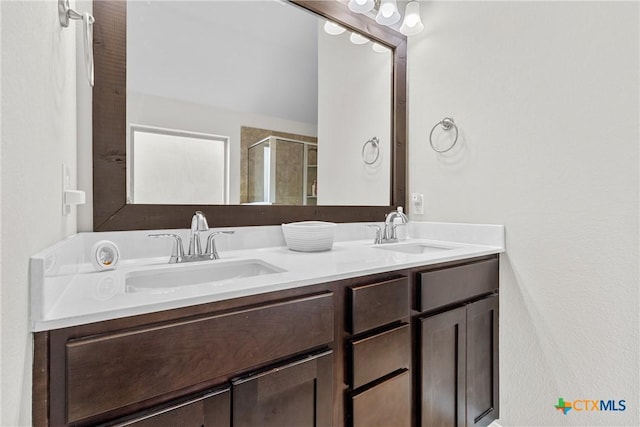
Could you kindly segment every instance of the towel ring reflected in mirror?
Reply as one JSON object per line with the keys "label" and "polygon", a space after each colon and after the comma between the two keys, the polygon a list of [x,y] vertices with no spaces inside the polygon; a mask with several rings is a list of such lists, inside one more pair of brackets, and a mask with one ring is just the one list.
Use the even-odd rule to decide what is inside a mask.
{"label": "towel ring reflected in mirror", "polygon": [[[452,117],[446,117],[434,125],[430,132],[429,137],[429,141],[432,149],[438,153],[444,153],[450,151],[456,144],[458,140],[459,133],[458,128],[454,121]],[[444,149],[439,149],[434,145],[433,138],[433,134],[435,129],[440,125],[444,131],[449,131],[454,128],[455,132],[455,136],[451,145]]]}
{"label": "towel ring reflected in mirror", "polygon": [[[378,159],[380,155],[380,148],[379,139],[376,137],[372,137],[371,139],[367,140],[364,144],[362,148],[362,158],[365,164],[369,165],[373,165]],[[368,145],[370,149],[375,152],[374,158],[372,160],[368,160],[368,158],[366,155]]]}

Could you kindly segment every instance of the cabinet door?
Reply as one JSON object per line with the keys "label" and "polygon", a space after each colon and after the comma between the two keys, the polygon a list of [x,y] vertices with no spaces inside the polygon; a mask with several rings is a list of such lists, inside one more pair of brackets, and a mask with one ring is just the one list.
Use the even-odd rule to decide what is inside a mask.
{"label": "cabinet door", "polygon": [[472,426],[486,426],[498,417],[498,325],[498,296],[493,296],[467,306],[467,425]]}
{"label": "cabinet door", "polygon": [[422,319],[421,324],[421,412],[421,426],[426,427],[448,427],[457,426],[461,427],[465,425],[465,376],[466,356],[465,352],[466,340],[466,310],[464,306],[446,312]]}
{"label": "cabinet door", "polygon": [[227,388],[198,397],[163,407],[154,411],[147,412],[136,417],[124,421],[107,424],[114,427],[207,427],[230,427],[230,390]]}
{"label": "cabinet door", "polygon": [[233,427],[324,427],[332,424],[333,409],[332,398],[333,374],[333,365],[332,350],[322,352],[267,371],[258,373],[233,381]]}

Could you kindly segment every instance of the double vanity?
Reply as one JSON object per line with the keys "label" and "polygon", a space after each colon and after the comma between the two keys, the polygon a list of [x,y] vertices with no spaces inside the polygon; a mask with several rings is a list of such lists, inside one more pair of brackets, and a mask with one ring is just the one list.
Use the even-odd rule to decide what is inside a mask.
{"label": "double vanity", "polygon": [[[171,426],[319,426],[485,426],[498,416],[498,255],[505,250],[503,226],[411,222],[400,228],[409,237],[396,242],[389,223],[367,228],[394,208],[407,204],[407,38],[400,33],[348,8],[345,1],[292,0],[283,2],[161,2],[93,1],[95,78],[92,106],[93,231],[75,235],[31,258],[32,329],[34,333],[33,418],[35,426],[96,425]],[[157,157],[145,158],[132,132],[141,124],[167,136],[224,136],[235,157],[220,162],[232,166],[220,188],[221,199],[205,202],[141,199],[138,175],[140,161],[155,165]],[[265,198],[274,205],[242,205],[240,176],[247,176],[240,151],[245,128],[317,138],[320,149],[315,163],[308,158],[299,163],[315,169],[319,182],[305,191],[318,199],[295,206]],[[269,110],[245,113],[233,107],[243,91],[213,73],[228,68],[215,58],[237,58],[267,40],[278,53],[277,37],[264,37],[278,28],[275,19],[284,19],[283,57],[269,53],[249,56],[252,65],[260,57],[291,60],[297,78],[300,67],[318,61],[317,81],[303,78],[314,95],[282,85],[282,72],[264,86],[297,96],[283,99],[284,107],[296,105],[294,101],[316,99],[310,121],[294,115],[285,117],[270,111],[277,104],[240,74],[239,87],[268,101]],[[310,254],[287,249],[281,227],[272,225],[312,219],[339,222],[332,250]],[[194,204],[216,222],[218,236],[185,249],[180,242],[192,242],[190,231],[180,229],[193,212]],[[238,7],[243,3],[256,17],[235,37],[228,26],[210,23],[226,15],[208,10],[212,6]],[[193,40],[206,40],[208,56],[194,49],[194,59],[212,59],[212,70],[177,59],[182,75],[166,63],[169,45],[179,40],[176,58],[198,46],[187,35],[194,29]],[[201,197],[211,191],[203,173],[179,173],[191,179],[174,186],[182,196],[188,188]],[[293,27],[305,28],[315,46],[292,49],[302,38],[288,34]],[[163,178],[168,169],[191,170],[193,161],[180,168],[170,153],[170,168],[157,167]],[[222,35],[202,36],[196,26],[204,23],[207,29],[222,29]],[[202,103],[201,96],[217,80],[225,84]],[[345,34],[325,34],[324,26],[337,23]],[[377,152],[374,159],[365,158],[365,149],[374,139]],[[247,22],[244,11],[221,22]],[[294,24],[289,14],[299,14],[310,25]],[[261,61],[260,77],[275,69]],[[170,75],[148,91],[163,70]],[[151,179],[165,197],[169,187]],[[367,45],[353,45],[350,39],[359,35]],[[158,66],[146,54],[161,52]],[[173,99],[194,92],[198,99]],[[208,8],[201,12],[185,9],[189,5]],[[262,8],[274,5],[273,19]],[[167,81],[192,85],[170,88]],[[290,56],[297,50],[311,60]],[[249,45],[230,46],[246,39]],[[372,52],[373,41],[382,52]],[[230,92],[230,102],[219,95]],[[374,93],[372,81],[381,83]]]}
{"label": "double vanity", "polygon": [[[279,226],[228,228],[235,234],[216,237],[220,260],[169,264],[172,242],[148,238],[149,231],[79,233],[31,258],[32,322],[35,338],[34,387],[34,425],[235,426],[485,426],[498,417],[498,255],[505,250],[503,226],[411,222],[404,228],[409,237],[396,243],[374,244],[370,230],[361,223],[339,224],[332,250],[314,253],[295,252],[286,248]],[[120,261],[114,270],[98,271],[87,261],[97,241],[110,240],[120,248]],[[190,230],[161,230],[157,233],[176,233],[186,242]]]}

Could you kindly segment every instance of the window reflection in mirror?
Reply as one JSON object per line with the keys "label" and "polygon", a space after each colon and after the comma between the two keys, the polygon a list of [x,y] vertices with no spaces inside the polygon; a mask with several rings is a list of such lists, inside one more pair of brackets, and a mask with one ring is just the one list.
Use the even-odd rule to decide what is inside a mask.
{"label": "window reflection in mirror", "polygon": [[[392,118],[392,52],[385,48],[374,50],[372,41],[361,44],[352,44],[349,31],[331,35],[324,30],[326,21],[293,5],[272,0],[265,1],[171,1],[129,2],[127,14],[127,123],[211,135],[225,135],[228,139],[228,169],[215,188],[210,174],[220,166],[203,161],[180,165],[190,177],[188,185],[202,195],[202,201],[190,196],[189,202],[166,194],[167,199],[128,197],[128,203],[182,204],[264,203],[290,205],[390,205]],[[278,173],[269,179],[271,193],[265,197],[264,169],[260,198],[249,186],[258,171],[249,169],[250,147],[270,136],[317,143],[317,169],[308,168],[303,150],[278,166]],[[132,148],[131,132],[127,129],[128,194],[140,194],[132,185],[144,185],[132,173],[143,154]],[[380,156],[372,166],[363,161],[363,145],[373,137],[380,140]],[[242,137],[243,129],[262,129],[268,134],[248,144]],[[295,190],[287,180],[303,171]],[[278,190],[287,189],[287,195],[276,196]],[[311,147],[299,142],[292,142],[302,148]],[[280,147],[296,147],[280,142]],[[285,177],[282,183],[275,176]]]}
{"label": "window reflection in mirror", "polygon": [[130,183],[128,190],[127,199],[130,203],[145,204],[161,204],[170,199],[174,204],[226,204],[228,200],[228,188],[229,138],[224,136],[196,133],[160,128],[147,127],[130,124],[130,152],[129,175]]}

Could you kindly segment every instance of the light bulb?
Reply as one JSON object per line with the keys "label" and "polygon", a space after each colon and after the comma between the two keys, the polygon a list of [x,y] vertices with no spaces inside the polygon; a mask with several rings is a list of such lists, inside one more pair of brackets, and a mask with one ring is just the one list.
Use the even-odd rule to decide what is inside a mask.
{"label": "light bulb", "polygon": [[388,3],[382,5],[380,9],[380,13],[386,18],[388,18],[392,16],[394,11],[394,9],[393,5],[392,5]]}
{"label": "light bulb", "polygon": [[396,0],[382,0],[381,4],[375,19],[377,23],[384,25],[390,26],[398,22],[401,17],[397,7]]}
{"label": "light bulb", "polygon": [[375,4],[374,0],[350,0],[348,4],[348,8],[352,11],[358,13],[368,13],[374,8]]}
{"label": "light bulb", "polygon": [[418,16],[417,18],[415,15],[407,15],[405,19],[404,23],[410,27],[414,27],[420,20]]}
{"label": "light bulb", "polygon": [[419,33],[423,30],[424,26],[421,20],[420,13],[419,5],[418,1],[412,1],[407,4],[405,11],[405,17],[401,27],[400,27],[399,31],[403,34],[407,36],[414,35]]}

